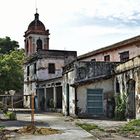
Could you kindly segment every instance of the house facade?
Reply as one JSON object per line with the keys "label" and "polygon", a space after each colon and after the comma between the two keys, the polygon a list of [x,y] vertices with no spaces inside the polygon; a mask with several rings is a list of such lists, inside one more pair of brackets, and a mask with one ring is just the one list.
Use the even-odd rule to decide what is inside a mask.
{"label": "house facade", "polygon": [[[138,83],[139,83],[137,74],[138,70],[137,68],[137,73],[133,70],[136,64],[131,63],[131,72],[129,72],[127,68],[130,63],[134,58],[134,60],[139,56],[140,52],[139,48],[140,40],[140,36],[135,37],[131,38],[109,46],[80,56],[79,55],[76,61],[69,65],[64,67],[63,72],[63,77],[64,81],[63,88],[63,100],[64,98],[63,105],[63,113],[67,115],[83,117],[99,116],[110,117],[110,118],[114,117],[115,112],[116,100],[116,96],[120,95],[122,98],[124,93],[127,97],[126,106],[126,117],[129,116],[129,118],[138,118],[139,110],[139,101]],[[127,112],[132,112],[128,116]],[[127,80],[126,77],[130,77]],[[128,93],[131,92],[131,95]]]}
{"label": "house facade", "polygon": [[87,53],[84,54],[78,57],[78,60],[89,61],[104,61],[111,62],[109,61],[114,62],[123,62],[128,60],[139,55],[140,53],[140,36],[138,36],[128,39],[125,40],[114,44],[106,47],[104,47],[100,49]]}
{"label": "house facade", "polygon": [[131,119],[136,118],[140,118],[140,56],[138,56],[124,63],[118,65],[115,69],[115,95],[121,95],[123,98],[123,95],[125,95],[126,107],[126,117],[130,118]]}
{"label": "house facade", "polygon": [[114,101],[113,99],[114,95],[114,79],[113,70],[116,64],[119,64],[116,62],[105,62],[85,61],[76,61],[72,64],[68,64],[68,66],[65,66],[63,70],[63,82],[64,80],[63,87],[63,100],[64,98],[63,105],[63,114],[67,115],[83,117],[98,117],[102,116],[106,117],[110,117],[113,115]]}

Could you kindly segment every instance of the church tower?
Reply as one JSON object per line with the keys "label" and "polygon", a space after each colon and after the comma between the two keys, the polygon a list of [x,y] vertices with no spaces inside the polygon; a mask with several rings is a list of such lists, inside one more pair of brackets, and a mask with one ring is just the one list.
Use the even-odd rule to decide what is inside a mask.
{"label": "church tower", "polygon": [[24,36],[25,38],[25,50],[26,56],[29,56],[33,54],[38,51],[43,49],[44,50],[48,50],[49,48],[49,36],[50,34],[48,29],[46,30],[44,25],[39,19],[39,14],[36,12],[34,16],[35,16],[35,18],[29,25],[27,31],[26,31]]}

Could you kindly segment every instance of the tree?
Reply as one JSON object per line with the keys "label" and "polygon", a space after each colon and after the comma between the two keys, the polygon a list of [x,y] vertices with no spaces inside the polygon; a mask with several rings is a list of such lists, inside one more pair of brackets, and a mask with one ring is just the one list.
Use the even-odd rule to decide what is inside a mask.
{"label": "tree", "polygon": [[0,54],[2,54],[9,53],[9,52],[14,50],[20,47],[19,46],[19,45],[17,41],[13,40],[10,39],[10,37],[6,37],[4,38],[0,38]]}
{"label": "tree", "polygon": [[23,70],[24,54],[24,50],[22,49],[18,50],[17,50],[9,52],[9,54],[5,54],[0,56],[0,93],[4,93],[4,91],[8,91],[12,89],[13,90],[19,91],[20,90],[23,88]]}

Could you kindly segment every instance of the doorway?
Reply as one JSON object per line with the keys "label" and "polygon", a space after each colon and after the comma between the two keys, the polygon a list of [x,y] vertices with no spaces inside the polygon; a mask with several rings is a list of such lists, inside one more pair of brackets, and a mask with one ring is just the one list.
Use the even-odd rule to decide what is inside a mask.
{"label": "doorway", "polygon": [[131,81],[130,79],[127,83],[128,90],[127,88],[127,98],[128,96],[127,100],[126,111],[127,113],[126,114],[128,118],[133,119],[136,117],[136,112],[135,97],[135,81],[131,79]]}

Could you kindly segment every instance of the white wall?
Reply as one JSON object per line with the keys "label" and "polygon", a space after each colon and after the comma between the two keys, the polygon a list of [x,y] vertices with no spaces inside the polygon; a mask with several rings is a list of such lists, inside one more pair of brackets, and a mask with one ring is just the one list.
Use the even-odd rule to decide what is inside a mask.
{"label": "white wall", "polygon": [[62,106],[62,111],[64,115],[67,115],[67,97],[66,99],[67,95],[67,84],[69,84],[69,113],[71,116],[75,116],[75,89],[71,86],[70,85],[74,83],[74,79],[75,73],[76,72],[72,71],[70,72],[69,72],[65,74],[64,73],[63,80],[63,96],[62,94],[63,98],[62,97],[63,101],[62,104],[63,108]]}

